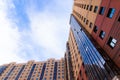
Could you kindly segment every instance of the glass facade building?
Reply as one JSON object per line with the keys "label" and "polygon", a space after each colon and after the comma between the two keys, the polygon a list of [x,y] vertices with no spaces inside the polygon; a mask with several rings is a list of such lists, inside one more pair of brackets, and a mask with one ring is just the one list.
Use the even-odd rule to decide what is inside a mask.
{"label": "glass facade building", "polygon": [[106,58],[105,58],[101,55],[93,44],[84,31],[84,30],[81,26],[77,21],[73,15],[72,14],[70,20],[71,30],[74,36],[74,38],[78,47],[78,50],[82,58],[83,65],[85,69],[85,72],[88,78],[88,80],[112,80],[114,76],[119,74],[119,68],[113,69],[112,70],[112,66],[109,64],[110,63],[106,61]]}

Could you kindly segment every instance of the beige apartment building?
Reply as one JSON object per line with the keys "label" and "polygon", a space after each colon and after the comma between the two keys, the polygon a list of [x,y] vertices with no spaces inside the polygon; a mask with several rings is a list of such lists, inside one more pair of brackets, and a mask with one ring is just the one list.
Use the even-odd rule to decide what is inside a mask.
{"label": "beige apartment building", "polygon": [[73,13],[73,14],[80,24],[91,34],[92,31],[94,26],[98,11],[100,7],[101,0],[74,0]]}
{"label": "beige apartment building", "polygon": [[41,62],[43,61],[39,62],[31,61],[29,61],[26,63],[18,63],[20,64],[12,63],[0,66],[0,80],[64,80],[64,59],[58,60],[53,59],[49,59],[46,61]]}

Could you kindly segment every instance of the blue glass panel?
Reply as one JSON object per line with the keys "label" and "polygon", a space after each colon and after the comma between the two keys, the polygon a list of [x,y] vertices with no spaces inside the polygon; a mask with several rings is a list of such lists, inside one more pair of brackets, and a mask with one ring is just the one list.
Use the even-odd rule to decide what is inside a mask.
{"label": "blue glass panel", "polygon": [[110,18],[112,18],[113,17],[115,10],[114,8],[111,9]]}
{"label": "blue glass panel", "polygon": [[15,79],[15,80],[19,80],[18,79],[20,76],[25,66],[24,64],[21,69],[17,75],[17,77]]}
{"label": "blue glass panel", "polygon": [[42,80],[43,79],[44,73],[46,67],[46,63],[44,63],[42,70],[41,77],[40,75],[40,80]]}
{"label": "blue glass panel", "polygon": [[36,65],[35,63],[32,67],[32,68],[28,76],[27,80],[30,80],[33,72]]}
{"label": "blue glass panel", "polygon": [[14,70],[15,66],[12,67],[12,68],[8,73],[4,80],[7,80],[9,76],[12,72]]}
{"label": "blue glass panel", "polygon": [[8,67],[5,66],[1,66],[0,69],[0,75],[1,75],[3,71]]}
{"label": "blue glass panel", "polygon": [[105,7],[101,7],[99,14],[103,15],[105,10]]}
{"label": "blue glass panel", "polygon": [[112,18],[115,12],[115,9],[114,8],[110,8],[108,12],[107,17]]}
{"label": "blue glass panel", "polygon": [[54,71],[53,80],[57,80],[57,62],[55,62],[54,67]]}

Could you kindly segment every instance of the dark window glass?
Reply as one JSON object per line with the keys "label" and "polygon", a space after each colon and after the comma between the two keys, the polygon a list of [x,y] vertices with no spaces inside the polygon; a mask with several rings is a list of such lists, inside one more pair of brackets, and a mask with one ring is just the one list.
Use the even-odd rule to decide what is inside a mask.
{"label": "dark window glass", "polygon": [[86,5],[84,5],[84,10],[86,7]]}
{"label": "dark window glass", "polygon": [[83,19],[83,15],[81,19],[82,21]]}
{"label": "dark window glass", "polygon": [[87,26],[89,21],[87,20],[86,20],[86,24]]}
{"label": "dark window glass", "polygon": [[84,23],[86,20],[86,18],[84,18]]}
{"label": "dark window glass", "polygon": [[120,22],[120,17],[119,15],[118,21]]}
{"label": "dark window glass", "polygon": [[81,69],[79,73],[80,75],[81,76],[82,76],[82,72]]}
{"label": "dark window glass", "polygon": [[92,28],[92,24],[91,21],[89,27]]}
{"label": "dark window glass", "polygon": [[98,27],[96,25],[93,30],[95,33],[98,31]]}
{"label": "dark window glass", "polygon": [[101,31],[99,36],[102,40],[105,36],[105,32],[103,31]]}
{"label": "dark window glass", "polygon": [[89,10],[92,11],[93,6],[91,5]]}
{"label": "dark window glass", "polygon": [[81,4],[81,8],[83,8],[83,4]]}
{"label": "dark window glass", "polygon": [[112,18],[115,12],[115,9],[114,8],[110,8],[108,12],[107,17]]}
{"label": "dark window glass", "polygon": [[99,14],[103,15],[105,10],[105,7],[101,7],[100,10]]}
{"label": "dark window glass", "polygon": [[98,6],[95,6],[94,9],[95,14],[96,13],[98,9]]}
{"label": "dark window glass", "polygon": [[82,63],[83,68],[84,67],[84,63]]}
{"label": "dark window glass", "polygon": [[112,48],[114,48],[117,42],[118,41],[114,38],[110,37],[107,44]]}
{"label": "dark window glass", "polygon": [[90,5],[87,5],[86,10],[88,10],[89,6]]}

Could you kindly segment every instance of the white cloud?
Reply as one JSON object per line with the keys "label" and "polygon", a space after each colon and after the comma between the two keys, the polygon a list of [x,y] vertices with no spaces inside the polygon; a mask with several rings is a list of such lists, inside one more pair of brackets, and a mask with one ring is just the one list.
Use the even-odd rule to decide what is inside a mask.
{"label": "white cloud", "polygon": [[51,56],[52,55],[57,54],[65,54],[63,53],[63,49],[61,49],[60,45],[61,41],[59,40],[58,40],[57,36],[58,38],[57,27],[59,30],[58,21],[54,16],[49,14],[49,12],[45,12],[43,13],[38,13],[38,14],[36,13],[32,15],[30,15],[31,25],[32,33],[31,37],[34,39],[34,43],[35,42],[44,48],[45,48],[45,50],[48,50],[48,53],[47,53],[44,52],[44,53],[41,53],[39,54],[46,54],[46,55],[51,53],[52,52]]}
{"label": "white cloud", "polygon": [[[42,11],[37,11],[34,9],[30,9],[28,6],[27,12],[30,19],[31,26],[32,32],[32,38],[34,41],[35,42],[45,49],[42,54],[41,52],[40,55],[46,54],[45,58],[44,56],[42,57],[46,59],[50,57],[57,58],[59,58],[64,57],[64,53],[66,48],[66,42],[68,38],[69,23],[69,19],[71,10],[70,7],[72,3],[72,1],[66,0],[68,1],[53,0],[56,5],[54,6],[54,5],[52,6],[46,5],[44,10]],[[60,7],[63,7],[60,9],[63,9],[59,11]],[[66,12],[61,12],[64,11]],[[66,3],[68,4],[65,4]],[[54,11],[53,9],[54,8]]]}
{"label": "white cloud", "polygon": [[[27,14],[29,19],[30,19],[30,23],[28,27],[30,27],[30,30],[25,30],[23,29],[20,33],[18,29],[24,27],[17,24],[16,23],[21,20],[18,20],[16,17],[12,18],[16,13],[14,10],[16,7],[15,3],[13,3],[13,0],[0,0],[0,65],[5,63],[14,62],[22,62],[33,59],[38,61],[41,60],[46,60],[49,58],[58,58],[56,59],[63,57],[64,55],[66,44],[66,42],[68,38],[69,23],[69,19],[72,7],[72,0],[67,0],[63,1],[59,0],[52,0],[52,2],[56,5],[50,4],[46,5],[43,11],[38,11],[35,9],[35,5],[33,5],[34,0],[26,9]],[[27,5],[28,1],[26,4],[26,2],[23,4]],[[18,14],[19,18],[20,17],[19,15],[21,14]],[[31,1],[33,0],[29,0]],[[11,8],[12,10],[10,10]],[[11,11],[13,10],[13,12]],[[9,13],[9,17],[8,15]],[[22,19],[21,17],[20,19]],[[8,12],[9,11],[11,12]]]}
{"label": "white cloud", "polygon": [[0,65],[6,63],[8,63],[14,61],[24,61],[18,57],[16,53],[17,53],[19,45],[18,46],[19,42],[20,35],[15,24],[11,22],[12,21],[8,19],[7,16],[7,11],[8,7],[11,8],[13,8],[13,4],[8,5],[10,2],[10,0],[9,1],[9,2],[6,0],[0,0]]}

